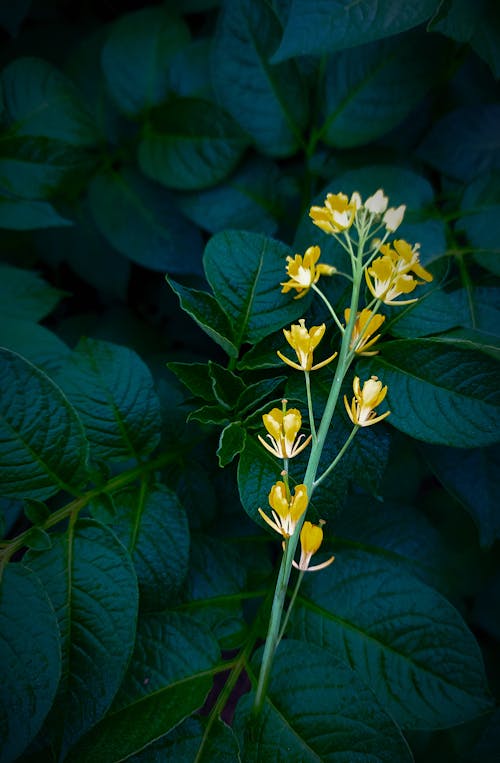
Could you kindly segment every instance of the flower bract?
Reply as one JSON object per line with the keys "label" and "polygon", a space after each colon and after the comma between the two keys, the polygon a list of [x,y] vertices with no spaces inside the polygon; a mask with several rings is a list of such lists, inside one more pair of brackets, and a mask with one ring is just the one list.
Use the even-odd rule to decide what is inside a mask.
{"label": "flower bract", "polygon": [[305,326],[305,319],[299,319],[299,324],[292,324],[290,330],[284,329],[283,332],[289,344],[296,352],[298,363],[289,359],[281,352],[277,351],[278,356],[288,365],[298,370],[307,371],[316,370],[324,366],[332,361],[336,357],[337,353],[335,353],[325,360],[313,365],[313,352],[323,337],[326,327],[324,323],[319,326],[313,326],[308,330]]}
{"label": "flower bract", "polygon": [[298,292],[294,299],[300,298],[306,295],[312,285],[316,283],[322,275],[332,275],[336,272],[336,268],[327,264],[322,263],[318,263],[321,251],[319,246],[310,246],[303,255],[297,254],[293,257],[287,256],[287,274],[291,280],[279,284],[282,286],[282,294],[294,289]]}
{"label": "flower bract", "polygon": [[352,422],[357,426],[364,427],[372,425],[387,417],[391,413],[389,411],[377,416],[374,409],[385,399],[387,392],[387,386],[383,386],[381,381],[375,376],[365,381],[361,389],[360,380],[357,375],[353,382],[353,388],[354,396],[350,405],[349,404],[346,396],[344,396],[344,402],[347,413]]}
{"label": "flower bract", "polygon": [[298,564],[294,561],[292,562],[293,566],[302,571],[317,571],[330,565],[335,560],[333,555],[326,561],[317,565],[310,566],[310,561],[313,555],[317,552],[321,545],[323,540],[323,531],[321,526],[315,525],[308,521],[305,521],[300,534],[301,548],[301,556]]}
{"label": "flower bract", "polygon": [[[357,355],[370,356],[377,354],[378,350],[367,352],[367,349],[375,344],[380,337],[380,334],[373,336],[381,326],[385,319],[385,316],[374,313],[366,307],[362,311],[357,313],[356,320],[353,329],[350,347]],[[346,326],[349,321],[351,311],[348,307],[344,312]]]}
{"label": "flower bract", "polygon": [[311,436],[305,438],[304,434],[297,436],[302,424],[302,419],[299,409],[282,410],[278,408],[273,408],[270,412],[262,416],[263,422],[268,434],[266,436],[270,442],[268,442],[259,434],[258,439],[265,448],[274,455],[282,459],[289,459],[299,454],[310,442]]}
{"label": "flower bract", "polygon": [[283,481],[278,481],[272,487],[268,497],[271,512],[273,519],[269,518],[261,508],[257,509],[259,513],[268,525],[274,530],[286,538],[290,537],[293,533],[299,520],[307,509],[308,501],[306,485],[301,484],[295,486],[293,496],[289,495],[286,485]]}

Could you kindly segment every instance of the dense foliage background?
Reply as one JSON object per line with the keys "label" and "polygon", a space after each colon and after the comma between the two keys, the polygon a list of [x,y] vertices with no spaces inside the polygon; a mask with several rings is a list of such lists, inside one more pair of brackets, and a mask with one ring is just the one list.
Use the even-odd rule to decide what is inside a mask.
{"label": "dense foliage background", "polygon": [[[266,761],[499,761],[500,633],[498,370],[500,195],[500,9],[486,0],[359,0],[173,0],[162,3],[18,0],[1,4],[0,153],[0,505],[2,510],[0,738],[2,763],[46,761]],[[329,191],[372,193],[380,187],[408,212],[398,235],[421,243],[422,261],[435,277],[416,305],[388,309],[381,354],[357,363],[363,377],[375,372],[389,387],[390,419],[360,434],[330,482],[319,490],[311,511],[327,520],[325,546],[336,554],[334,566],[306,580],[277,657],[263,716],[252,723],[249,710],[280,548],[256,515],[280,469],[257,443],[261,414],[285,395],[303,406],[303,381],[288,373],[274,352],[283,345],[281,328],[304,314],[320,322],[327,318],[320,305],[281,294],[285,257],[318,242],[325,260],[340,267],[343,253],[314,228],[306,212]],[[328,390],[332,371],[326,367],[314,377],[318,407]],[[334,454],[350,429],[340,413],[328,448]],[[328,295],[342,310],[347,295],[338,279],[328,281]]]}

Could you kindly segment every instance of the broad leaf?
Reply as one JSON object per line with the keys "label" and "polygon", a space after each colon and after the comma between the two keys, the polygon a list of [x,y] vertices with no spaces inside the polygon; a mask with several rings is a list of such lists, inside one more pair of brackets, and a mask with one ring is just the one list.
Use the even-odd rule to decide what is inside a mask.
{"label": "broad leaf", "polygon": [[54,610],[38,578],[23,566],[11,564],[3,572],[0,594],[0,628],[2,635],[0,642],[0,663],[2,676],[0,683],[0,734],[2,741],[0,759],[1,763],[11,763],[21,754],[37,733],[52,704],[58,685],[61,669],[61,660],[58,625]]}
{"label": "broad leaf", "polygon": [[212,678],[219,660],[218,646],[212,634],[186,615],[166,612],[142,617],[139,623],[136,645],[125,681],[109,714],[83,738],[69,754],[67,758],[68,763],[82,763],[91,760],[95,763],[117,763],[131,755],[139,752],[150,743],[165,734],[202,705],[212,683]]}
{"label": "broad leaf", "polygon": [[145,174],[168,188],[184,190],[202,189],[216,184],[228,176],[238,163],[248,142],[237,123],[216,104],[199,99],[179,98],[154,111],[145,127],[138,154],[139,164]]}
{"label": "broad leaf", "polygon": [[0,193],[0,228],[19,231],[57,227],[72,225],[71,220],[65,218],[60,215],[52,205],[47,202],[30,200],[18,199]]}
{"label": "broad leaf", "polygon": [[159,484],[150,489],[143,487],[133,490],[119,492],[115,497],[114,502],[116,514],[112,522],[114,531],[130,553],[137,575],[139,586],[141,610],[157,610],[164,607],[181,586],[187,572],[189,549],[189,529],[186,514],[175,493]]}
{"label": "broad leaf", "polygon": [[237,741],[231,728],[218,719],[211,725],[201,718],[188,718],[170,733],[147,747],[144,751],[127,759],[128,763],[163,763],[167,760],[178,761],[197,761],[197,763],[212,763],[216,760],[220,763],[241,763]]}
{"label": "broad leaf", "polygon": [[490,705],[480,650],[457,611],[440,595],[406,572],[401,565],[370,553],[342,550],[328,573],[312,575],[305,579],[292,619],[292,635],[321,646],[349,664],[369,685],[394,719],[405,728],[438,728],[464,722],[486,712]]}
{"label": "broad leaf", "polygon": [[109,529],[94,520],[79,520],[63,534],[52,535],[53,547],[41,553],[29,552],[24,563],[40,577],[50,597],[57,615],[61,637],[62,659],[62,676],[57,699],[49,719],[49,727],[54,746],[63,754],[90,728],[99,720],[109,707],[122,681],[132,649],[137,611],[138,598],[135,574],[128,554]]}
{"label": "broad leaf", "polygon": [[258,234],[238,231],[226,231],[213,236],[205,249],[203,261],[207,278],[219,303],[229,317],[233,328],[236,347],[245,342],[254,343],[281,328],[302,314],[303,306],[288,295],[281,294],[280,283],[286,276],[286,258],[290,253],[289,248],[277,241]]}
{"label": "broad leaf", "polygon": [[99,142],[100,137],[90,116],[86,110],[73,83],[68,79],[51,64],[41,59],[25,57],[14,60],[2,72],[1,79],[3,86],[5,108],[8,120],[17,136],[37,136],[59,140],[77,146],[89,146]]}
{"label": "broad leaf", "polygon": [[389,423],[416,438],[432,443],[449,445],[457,447],[476,447],[497,442],[500,419],[500,402],[497,383],[498,371],[497,365],[491,358],[479,351],[437,339],[401,340],[382,344],[378,356],[360,364],[363,379],[376,374],[388,387],[387,402],[391,412]]}
{"label": "broad leaf", "polygon": [[282,61],[297,55],[317,55],[360,45],[373,40],[392,36],[421,24],[431,16],[439,4],[436,0],[416,0],[410,4],[401,5],[400,0],[361,0],[355,4],[347,3],[342,0],[316,0],[313,4],[307,0],[293,0],[281,43],[273,60]]}
{"label": "broad leaf", "polygon": [[499,180],[500,172],[492,172],[480,176],[467,187],[462,199],[461,208],[463,214],[456,227],[465,232],[470,243],[475,250],[474,257],[481,265],[497,275],[500,275],[500,267],[498,253],[498,242],[500,234],[500,203]]}
{"label": "broad leaf", "polygon": [[[246,763],[259,763],[263,761],[286,761],[290,763],[333,763],[337,761],[392,763],[397,760],[402,763],[410,763],[412,756],[400,731],[394,722],[359,676],[346,664],[330,653],[315,646],[288,638],[279,648],[275,657],[267,696],[261,715],[254,719],[250,712],[250,702],[253,697],[244,696],[237,709],[236,727],[240,737]],[[258,654],[252,660],[252,672],[258,668]]]}
{"label": "broad leaf", "polygon": [[2,317],[0,323],[0,346],[15,351],[49,375],[58,371],[68,357],[70,351],[67,345],[53,333],[46,328],[31,321],[14,318]]}
{"label": "broad leaf", "polygon": [[94,457],[116,460],[124,460],[146,456],[154,450],[160,440],[160,405],[149,370],[136,353],[127,348],[98,340],[82,339],[60,373],[60,383],[78,412],[85,427]]}
{"label": "broad leaf", "polygon": [[282,33],[281,25],[270,3],[260,0],[233,0],[224,4],[219,20],[212,52],[212,76],[216,95],[219,101],[242,127],[251,136],[262,153],[278,157],[288,156],[296,150],[301,142],[301,133],[307,121],[308,111],[305,89],[295,62],[275,65],[270,60],[280,41]]}
{"label": "broad leaf", "polygon": [[28,497],[43,500],[62,489],[74,494],[87,479],[86,469],[88,448],[82,424],[76,411],[56,384],[44,373],[16,353],[0,348],[0,458],[3,467],[0,473],[0,484],[3,495],[13,497]]}
{"label": "broad leaf", "polygon": [[169,65],[175,53],[189,43],[190,36],[189,29],[182,19],[159,6],[145,8],[122,16],[112,25],[108,39],[102,50],[102,66],[109,90],[121,110],[129,116],[133,116],[162,102],[166,99],[169,89]]}
{"label": "broad leaf", "polygon": [[53,287],[34,272],[2,264],[0,268],[0,313],[6,317],[37,321],[47,316],[55,307],[65,293]]}
{"label": "broad leaf", "polygon": [[172,198],[168,192],[154,185],[132,168],[124,168],[120,171],[112,170],[96,175],[89,187],[90,207],[98,228],[111,245],[132,261],[156,271],[178,273],[191,273],[200,271],[201,238],[199,233],[176,209]]}

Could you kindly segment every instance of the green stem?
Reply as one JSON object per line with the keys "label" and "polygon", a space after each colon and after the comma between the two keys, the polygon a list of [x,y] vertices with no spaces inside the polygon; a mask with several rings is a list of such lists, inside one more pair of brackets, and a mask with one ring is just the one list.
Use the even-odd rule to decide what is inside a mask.
{"label": "green stem", "polygon": [[307,398],[309,417],[310,428],[313,440],[313,444],[316,441],[317,437],[312,404],[311,390],[310,383],[310,374],[308,371],[304,371],[305,378]]}
{"label": "green stem", "polygon": [[280,632],[278,636],[278,644],[281,640],[285,632],[290,616],[293,607],[305,572],[304,570],[300,570],[297,579],[286,613],[282,624]]}
{"label": "green stem", "polygon": [[347,440],[333,461],[320,477],[315,480],[313,484],[315,488],[322,482],[335,467],[341,459],[350,445],[359,428],[359,425],[355,425],[350,434]]}
{"label": "green stem", "polygon": [[334,309],[331,304],[327,298],[319,288],[313,283],[312,288],[320,297],[323,301],[327,307],[331,315],[342,334],[343,334],[345,330],[343,326],[337,316]]}

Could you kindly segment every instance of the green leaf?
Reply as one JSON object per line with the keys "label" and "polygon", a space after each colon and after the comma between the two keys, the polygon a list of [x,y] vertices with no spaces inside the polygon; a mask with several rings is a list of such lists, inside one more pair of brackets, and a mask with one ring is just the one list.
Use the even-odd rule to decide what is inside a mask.
{"label": "green leaf", "polygon": [[115,496],[114,503],[116,512],[113,522],[113,528],[117,536],[129,551],[136,570],[139,586],[141,610],[156,610],[164,608],[174,593],[178,591],[187,573],[189,550],[189,529],[186,514],[183,507],[173,492],[160,483],[149,489],[142,486],[138,489],[118,492]]}
{"label": "green leaf", "polygon": [[283,61],[298,55],[318,55],[337,50],[354,47],[370,41],[392,36],[417,26],[425,21],[433,14],[439,3],[435,0],[418,0],[402,7],[399,0],[362,0],[354,4],[347,4],[341,0],[316,0],[313,4],[307,0],[292,0],[291,6],[281,43],[272,60]]}
{"label": "green leaf", "polygon": [[50,516],[50,511],[45,503],[34,499],[26,498],[24,501],[24,512],[29,521],[36,525],[41,524]]}
{"label": "green leaf", "polygon": [[37,551],[44,551],[51,548],[52,544],[50,536],[42,529],[38,527],[32,527],[28,532],[24,540],[24,545],[28,548]]}
{"label": "green leaf", "polygon": [[207,401],[214,402],[214,393],[212,383],[212,379],[209,373],[209,367],[207,363],[194,363],[170,362],[166,365],[189,390],[192,394]]}
{"label": "green leaf", "polygon": [[169,188],[184,190],[202,189],[216,184],[228,176],[238,163],[248,142],[237,123],[215,103],[192,98],[179,98],[154,111],[145,127],[138,154],[140,167],[147,176]]}
{"label": "green leaf", "polygon": [[423,452],[433,471],[441,483],[453,496],[457,498],[472,516],[477,526],[481,545],[485,547],[491,547],[496,539],[500,537],[500,518],[498,510],[499,481],[498,476],[500,469],[500,450],[498,446],[468,450],[457,450],[443,447],[426,445]]}
{"label": "green leaf", "polygon": [[214,101],[210,73],[210,62],[211,38],[207,37],[202,37],[192,41],[176,53],[172,60],[169,70],[169,88],[178,96],[199,98],[210,101]]}
{"label": "green leaf", "polygon": [[70,80],[49,63],[41,59],[28,57],[15,59],[2,71],[1,80],[3,84],[5,108],[8,122],[17,136],[37,136],[56,139],[75,146],[92,146],[100,141],[100,136],[91,117],[86,110],[76,89]]}
{"label": "green leaf", "polygon": [[464,312],[464,305],[457,300],[457,293],[449,293],[437,287],[420,296],[418,302],[394,309],[389,321],[384,326],[389,333],[398,337],[416,338],[447,331],[463,324]]}
{"label": "green leaf", "polygon": [[19,231],[72,225],[72,221],[62,217],[51,204],[47,202],[18,199],[8,197],[0,193],[0,229],[17,230]]}
{"label": "green leaf", "polygon": [[70,351],[67,345],[56,335],[43,326],[27,320],[6,317],[2,317],[0,324],[0,345],[21,355],[49,375],[58,371],[68,357]]}
{"label": "green leaf", "polygon": [[498,189],[499,185],[500,172],[492,172],[480,176],[465,189],[461,204],[461,208],[463,215],[457,223],[457,229],[465,232],[472,247],[480,251],[474,252],[474,259],[481,265],[497,275],[500,275],[500,267],[498,253],[498,242],[500,234],[499,218],[500,214],[500,193]]}
{"label": "green leaf", "polygon": [[147,180],[133,169],[124,167],[119,171],[104,172],[95,176],[89,187],[90,208],[98,228],[111,245],[131,261],[156,271],[168,271],[173,273],[200,272],[201,237],[197,230],[187,222],[177,210],[170,194]]}
{"label": "green leaf", "polygon": [[[259,763],[263,761],[286,761],[290,763],[325,763],[336,760],[385,763],[409,763],[413,759],[401,732],[370,690],[349,666],[327,651],[292,639],[286,639],[286,649],[278,650],[275,657],[267,696],[261,715],[255,719],[250,713],[250,699],[247,695],[239,703],[236,716],[236,728],[242,741],[245,763]],[[257,654],[252,661],[252,670],[256,672],[258,660]]]}
{"label": "green leaf", "polygon": [[48,720],[48,729],[56,749],[60,749],[62,755],[90,728],[99,721],[110,705],[122,681],[132,650],[137,614],[138,598],[136,577],[128,554],[110,530],[93,520],[85,519],[79,521],[62,534],[52,535],[53,547],[41,553],[29,552],[25,559],[25,564],[38,575],[47,590],[57,615],[61,637],[62,659],[62,676],[57,698]]}
{"label": "green leaf", "polygon": [[130,117],[163,102],[166,98],[169,90],[169,67],[175,53],[184,47],[190,40],[189,28],[181,18],[161,7],[149,7],[124,15],[113,23],[107,41],[103,47],[101,60],[105,78],[110,92],[121,110]]}
{"label": "green leaf", "polygon": [[238,357],[239,347],[234,344],[233,333],[228,317],[211,294],[186,287],[167,277],[167,281],[179,298],[180,305],[213,340],[222,347],[229,357]]}
{"label": "green leaf", "polygon": [[2,316],[33,321],[37,321],[47,316],[56,306],[65,293],[51,286],[33,271],[25,270],[1,263],[0,268],[0,312]]}
{"label": "green leaf", "polygon": [[214,362],[209,360],[208,363],[209,374],[211,379],[214,396],[221,405],[229,410],[235,407],[246,386],[242,379],[228,369]]}
{"label": "green leaf", "polygon": [[60,374],[60,383],[78,412],[85,427],[94,457],[115,460],[126,460],[131,457],[140,458],[151,453],[159,443],[161,422],[159,401],[149,370],[136,353],[127,348],[99,340],[81,339]]}
{"label": "green leaf", "polygon": [[229,317],[232,324],[237,348],[244,342],[255,343],[303,314],[303,305],[281,293],[280,283],[286,276],[286,258],[290,252],[289,248],[280,242],[255,233],[236,231],[227,231],[214,235],[208,243],[203,258],[206,275],[217,300]]}
{"label": "green leaf", "polygon": [[38,578],[23,566],[11,564],[4,569],[0,592],[0,628],[2,635],[0,642],[0,662],[1,670],[0,693],[0,733],[2,740],[0,759],[3,763],[9,763],[18,757],[38,732],[52,704],[56,692],[61,670],[61,660],[58,626],[54,610]]}
{"label": "green leaf", "polygon": [[251,384],[247,384],[238,401],[238,410],[242,416],[253,410],[266,399],[280,386],[287,380],[287,376],[279,376],[279,377],[268,379],[264,379],[258,382]]}
{"label": "green leaf", "polygon": [[167,760],[178,761],[197,761],[197,763],[212,763],[216,760],[220,763],[241,763],[238,744],[232,729],[220,720],[216,720],[210,727],[204,718],[189,718],[164,737],[150,745],[142,752],[127,759],[127,763],[163,763]]}
{"label": "green leaf", "polygon": [[13,37],[17,36],[19,28],[29,11],[31,4],[31,0],[15,0],[9,4],[0,6],[0,25]]}
{"label": "green leaf", "polygon": [[438,38],[430,37],[425,33],[410,33],[362,46],[357,46],[331,56],[325,74],[323,104],[325,122],[320,129],[323,140],[329,145],[342,148],[367,144],[396,127],[413,109],[432,87],[448,50]]}
{"label": "green leaf", "polygon": [[270,59],[280,41],[282,33],[281,25],[270,4],[262,0],[234,0],[224,4],[217,27],[212,53],[212,72],[214,88],[219,101],[252,138],[261,153],[283,158],[294,153],[302,141],[301,134],[307,122],[308,110],[306,94],[296,62],[274,65]]}
{"label": "green leaf", "polygon": [[0,348],[0,459],[2,463],[0,474],[0,484],[3,495],[11,497],[26,497],[44,500],[61,489],[73,493],[86,481],[88,447],[82,424],[76,411],[53,381],[41,371],[17,354]]}
{"label": "green leaf", "polygon": [[[274,457],[264,449],[255,436],[248,436],[238,464],[238,484],[240,499],[247,514],[260,526],[264,528],[264,522],[257,511],[260,506],[265,512],[268,508],[268,495],[273,484],[280,478],[282,463],[278,458]],[[264,428],[261,433],[264,437]]]}
{"label": "green leaf", "polygon": [[405,728],[440,728],[464,722],[486,712],[491,706],[479,647],[458,613],[443,597],[406,572],[401,565],[365,552],[343,550],[328,573],[308,576],[304,582],[292,619],[292,635],[323,647],[350,665],[368,684],[394,720]]}
{"label": "green leaf", "polygon": [[150,743],[166,733],[202,705],[212,684],[212,677],[219,660],[219,650],[213,635],[187,615],[166,612],[143,616],[139,623],[136,645],[127,675],[110,713],[73,748],[66,759],[70,763],[83,763],[91,760],[95,763],[116,763],[140,751]]}
{"label": "green leaf", "polygon": [[465,349],[462,344],[433,339],[401,340],[385,343],[380,346],[380,355],[359,364],[363,379],[375,374],[388,386],[387,401],[391,413],[389,423],[414,437],[431,443],[449,445],[456,447],[476,447],[497,442],[500,420],[497,378],[498,374],[497,364],[490,358],[478,350]]}
{"label": "green leaf", "polygon": [[500,104],[475,104],[471,106],[462,106],[447,114],[435,123],[425,138],[418,151],[420,158],[445,175],[462,182],[469,182],[484,173],[500,169],[500,142],[498,138],[498,125],[500,117]]}
{"label": "green leaf", "polygon": [[189,413],[187,420],[190,421],[197,421],[203,424],[210,424],[226,426],[229,422],[229,411],[218,403],[216,404],[203,406]]}
{"label": "green leaf", "polygon": [[244,448],[246,440],[246,431],[239,422],[233,422],[225,427],[220,436],[217,454],[220,467],[226,467]]}

